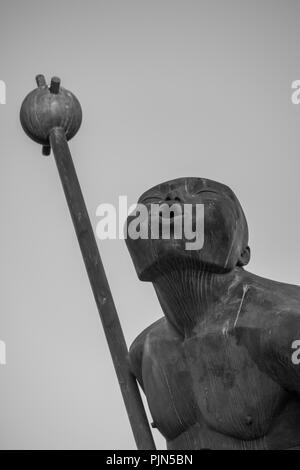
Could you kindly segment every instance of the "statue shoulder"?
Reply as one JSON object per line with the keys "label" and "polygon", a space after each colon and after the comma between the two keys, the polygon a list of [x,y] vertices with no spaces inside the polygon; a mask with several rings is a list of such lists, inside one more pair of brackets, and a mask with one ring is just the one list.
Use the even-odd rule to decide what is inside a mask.
{"label": "statue shoulder", "polygon": [[145,345],[147,339],[149,335],[157,333],[159,335],[161,330],[165,328],[166,319],[163,317],[152,324],[140,333],[137,337],[133,342],[129,350],[129,358],[131,369],[133,373],[139,382],[143,389],[142,376],[142,363]]}
{"label": "statue shoulder", "polygon": [[286,284],[284,284],[277,294],[279,297],[276,307],[269,318],[270,319],[269,328],[266,324],[266,329],[268,332],[268,337],[267,344],[275,348],[279,351],[283,351],[287,348],[291,348],[291,344],[296,340],[300,340],[300,287]]}
{"label": "statue shoulder", "polygon": [[151,356],[155,350],[164,351],[165,349],[170,350],[170,344],[176,347],[180,339],[177,332],[167,320],[164,316],[144,330],[133,342],[129,350],[129,358],[131,369],[133,373],[142,387],[143,389],[142,371],[143,363],[143,359],[145,355]]}
{"label": "statue shoulder", "polygon": [[285,323],[286,319],[298,321],[296,320],[300,315],[300,286],[289,284],[268,279],[247,273],[247,277],[243,281],[243,285],[247,287],[247,300],[252,306],[254,311],[250,314],[254,314],[256,321],[256,326],[264,328],[268,328],[268,325],[275,326],[280,323]]}
{"label": "statue shoulder", "polygon": [[[250,349],[252,349],[258,365],[262,369],[284,388],[293,392],[300,393],[300,286],[292,285],[270,281],[270,290],[266,289],[262,302],[266,304],[266,309],[260,320],[260,324],[259,333],[256,337],[257,341],[248,342]],[[254,330],[251,339],[253,340],[255,335]]]}
{"label": "statue shoulder", "polygon": [[240,297],[244,302],[241,309],[239,306],[237,318],[233,331],[238,343],[244,346],[259,369],[263,371],[284,388],[300,393],[300,360],[296,358],[300,344],[300,287],[259,277],[252,274],[246,273],[243,279],[243,286],[247,287],[244,297]]}
{"label": "statue shoulder", "polygon": [[149,326],[139,334],[133,342],[130,348],[130,354],[135,354],[136,351],[142,349],[144,346],[145,341],[148,335],[149,334],[153,332],[158,331],[162,328],[165,320],[165,318],[161,318]]}

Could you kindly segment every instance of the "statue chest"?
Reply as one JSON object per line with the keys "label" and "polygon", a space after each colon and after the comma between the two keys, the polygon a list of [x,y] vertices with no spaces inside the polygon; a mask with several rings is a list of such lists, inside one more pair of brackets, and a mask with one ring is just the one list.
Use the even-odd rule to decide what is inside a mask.
{"label": "statue chest", "polygon": [[247,348],[239,338],[239,333],[233,330],[229,331],[216,328],[202,333],[185,341],[185,354],[187,366],[190,372],[195,400],[203,418],[210,427],[220,432],[242,439],[250,439],[260,437],[267,433],[274,417],[284,401],[286,394],[280,386],[258,368],[257,364],[250,355]]}
{"label": "statue chest", "polygon": [[260,371],[244,346],[240,344],[233,332],[224,331],[220,328],[211,328],[183,342],[167,340],[149,340],[145,347],[143,366],[143,377],[145,390],[152,415],[156,424],[164,436],[171,439],[177,436],[197,423],[223,434],[229,435],[239,439],[252,439],[260,437],[267,433],[273,418],[284,401],[285,393],[273,380]]}

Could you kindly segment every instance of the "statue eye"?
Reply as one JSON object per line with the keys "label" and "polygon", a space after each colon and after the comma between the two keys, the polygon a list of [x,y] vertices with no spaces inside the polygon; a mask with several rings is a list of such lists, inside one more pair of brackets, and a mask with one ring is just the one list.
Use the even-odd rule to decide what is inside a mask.
{"label": "statue eye", "polygon": [[197,190],[199,191],[195,192],[195,195],[199,195],[203,193],[218,194],[219,194],[218,192],[212,189],[206,188],[205,189]]}
{"label": "statue eye", "polygon": [[161,198],[160,198],[156,196],[148,196],[150,197],[146,197],[140,202],[143,204],[157,204],[161,203]]}

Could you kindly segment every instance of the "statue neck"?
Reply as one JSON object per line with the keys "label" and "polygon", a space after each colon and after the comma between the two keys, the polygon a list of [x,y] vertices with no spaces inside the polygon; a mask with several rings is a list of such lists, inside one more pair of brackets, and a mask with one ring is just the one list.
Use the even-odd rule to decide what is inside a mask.
{"label": "statue neck", "polygon": [[155,289],[162,308],[165,315],[168,320],[183,337],[189,334],[198,323],[204,321],[215,314],[217,306],[226,301],[227,294],[231,286],[238,282],[238,269],[232,271],[224,274],[210,272],[193,267],[187,267],[183,269],[174,269],[160,275],[153,283]]}

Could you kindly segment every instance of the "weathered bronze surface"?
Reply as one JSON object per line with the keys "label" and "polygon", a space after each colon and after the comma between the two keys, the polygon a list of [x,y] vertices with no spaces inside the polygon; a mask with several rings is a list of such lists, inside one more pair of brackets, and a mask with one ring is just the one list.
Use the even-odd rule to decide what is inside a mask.
{"label": "weathered bronze surface", "polygon": [[148,191],[138,200],[149,208],[151,204],[176,203],[205,204],[204,247],[197,251],[186,251],[184,240],[127,239],[127,245],[140,280],[153,282],[164,316],[140,334],[131,347],[130,356],[132,369],[144,391],[156,426],[166,439],[168,449],[285,449],[300,446],[300,365],[293,358],[296,341],[300,339],[300,288],[257,276],[243,269],[250,259],[247,222],[241,207],[233,192],[225,185],[203,178],[182,178],[161,184]]}

